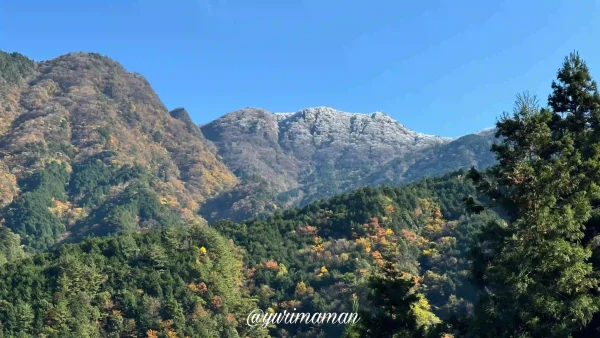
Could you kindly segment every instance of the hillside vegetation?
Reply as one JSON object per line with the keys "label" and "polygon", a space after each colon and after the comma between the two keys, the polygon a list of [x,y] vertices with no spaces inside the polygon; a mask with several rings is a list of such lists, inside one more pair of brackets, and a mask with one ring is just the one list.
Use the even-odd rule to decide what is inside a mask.
{"label": "hillside vegetation", "polygon": [[[0,207],[6,208],[3,214],[9,228],[23,236],[26,243],[36,249],[48,247],[73,235],[72,227],[77,221],[97,213],[96,209],[109,200],[121,199],[118,204],[128,203],[125,195],[132,190],[132,177],[147,176],[146,192],[155,195],[175,212],[185,215],[194,215],[203,201],[234,185],[237,179],[217,158],[196,130],[186,128],[186,123],[172,117],[144,78],[138,74],[130,73],[117,63],[97,54],[71,53],[52,60],[36,63],[19,54],[0,53]],[[134,208],[129,210],[129,225],[144,227],[141,222],[150,218],[137,213]],[[46,177],[36,183],[34,175]],[[44,180],[53,182],[48,186]],[[98,221],[107,216],[102,214]],[[182,114],[175,116],[184,119]]]}
{"label": "hillside vegetation", "polygon": [[57,251],[32,256],[17,263],[7,264],[0,268],[0,321],[3,337],[184,337],[236,337],[241,336],[258,337],[263,334],[260,329],[252,330],[245,324],[245,314],[254,309],[255,304],[243,287],[245,278],[240,257],[230,243],[208,227],[193,227],[188,229],[177,228],[161,231],[153,231],[145,235],[133,234],[101,239],[88,239],[76,245],[64,245]]}
{"label": "hillside vegetation", "polygon": [[[253,220],[236,224],[229,221],[219,221],[210,228],[203,225],[182,227],[175,223],[165,225],[165,230],[154,230],[142,235],[130,232],[115,237],[87,239],[79,244],[66,244],[51,253],[36,254],[0,268],[0,297],[5,304],[0,310],[0,320],[5,336],[23,336],[44,334],[49,337],[150,336],[184,335],[210,337],[229,328],[248,335],[244,316],[255,308],[304,312],[352,311],[354,302],[362,308],[368,307],[369,278],[387,258],[416,283],[410,288],[419,295],[419,302],[411,310],[417,317],[419,327],[429,328],[456,311],[468,313],[474,299],[474,290],[468,281],[468,264],[465,253],[474,232],[494,214],[464,217],[462,198],[476,193],[462,171],[437,179],[429,179],[401,188],[366,188],[325,201],[313,203],[301,209],[292,209],[263,220]],[[140,197],[125,204],[110,203],[98,210],[109,215],[122,215],[135,206],[141,214],[153,214],[160,222],[175,218],[160,203],[152,204],[141,186],[132,185]],[[346,328],[336,325],[312,328],[295,325],[271,327],[272,335],[301,337],[340,336]],[[232,238],[238,250],[223,238]],[[59,173],[60,165],[51,165]]]}
{"label": "hillside vegetation", "polygon": [[[227,221],[216,222],[213,226],[227,237],[233,238],[235,243],[246,250],[246,260],[252,276],[251,290],[259,297],[259,307],[281,311],[292,308],[305,312],[351,312],[354,301],[363,309],[370,306],[366,297],[369,289],[369,278],[386,261],[391,261],[415,283],[410,289],[420,296],[414,308],[419,327],[428,328],[456,312],[469,313],[477,292],[468,280],[469,273],[466,252],[471,239],[481,226],[497,216],[492,213],[469,217],[464,214],[463,198],[476,193],[463,170],[437,179],[428,179],[400,188],[365,188],[324,201],[313,203],[301,209],[292,209],[263,220],[252,220],[237,224]],[[297,326],[280,328],[279,335],[285,330],[294,337],[316,336],[319,332],[327,337],[340,335],[343,328],[335,325],[310,331]]]}

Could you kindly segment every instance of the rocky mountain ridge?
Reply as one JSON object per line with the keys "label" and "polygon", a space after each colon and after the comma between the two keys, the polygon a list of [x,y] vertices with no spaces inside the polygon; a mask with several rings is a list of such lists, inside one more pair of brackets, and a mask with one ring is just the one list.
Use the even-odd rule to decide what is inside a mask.
{"label": "rocky mountain ridge", "polygon": [[[231,204],[231,209],[239,212],[220,214],[212,207],[204,208],[203,216],[213,219],[227,216],[237,219],[260,214],[261,209],[268,213],[281,206],[301,205],[364,185],[403,184],[425,176],[442,174],[448,171],[471,166],[487,166],[493,162],[489,149],[494,136],[488,131],[457,139],[424,134],[410,130],[386,114],[379,112],[368,114],[347,113],[328,107],[306,108],[294,113],[274,113],[258,108],[247,108],[232,112],[200,127],[207,140],[214,143],[222,159],[243,183],[234,188],[238,193],[226,192],[224,198],[217,198],[218,205]],[[242,210],[255,210],[251,214]],[[447,165],[439,162],[448,161]]]}

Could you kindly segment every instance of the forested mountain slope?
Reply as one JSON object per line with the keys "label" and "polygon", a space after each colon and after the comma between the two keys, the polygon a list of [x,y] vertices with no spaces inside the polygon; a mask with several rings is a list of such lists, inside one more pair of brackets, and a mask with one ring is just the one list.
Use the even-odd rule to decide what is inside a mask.
{"label": "forested mountain slope", "polygon": [[142,75],[127,72],[121,65],[105,57],[91,53],[72,53],[48,61],[34,62],[21,55],[0,53],[0,209],[4,225],[23,237],[26,246],[40,250],[63,240],[84,235],[92,229],[99,233],[111,233],[110,222],[118,228],[141,229],[161,222],[133,201],[141,198],[136,187],[137,182],[143,186],[148,200],[186,218],[194,218],[200,203],[235,184],[236,178],[216,156],[204,140],[198,128],[185,121],[186,114],[177,111],[169,113]]}
{"label": "forested mountain slope", "polygon": [[[294,308],[302,312],[351,312],[356,301],[363,310],[370,308],[367,298],[369,276],[383,263],[387,250],[387,259],[392,260],[399,270],[416,282],[414,291],[421,298],[414,309],[419,325],[426,329],[432,327],[442,319],[448,319],[451,314],[469,314],[477,292],[470,283],[467,253],[470,242],[481,226],[498,217],[491,212],[475,216],[466,216],[464,209],[463,197],[476,195],[474,188],[465,177],[466,172],[458,171],[436,179],[428,179],[401,187],[364,188],[323,201],[311,203],[303,208],[284,211],[264,220],[252,220],[236,224],[229,221],[218,221],[213,226],[246,250],[246,258],[252,283],[249,288],[259,297],[259,306],[280,312]],[[336,325],[313,328],[293,325],[274,328],[273,333],[298,337],[339,336],[344,329]]]}
{"label": "forested mountain slope", "polygon": [[[475,298],[474,290],[468,281],[467,247],[480,225],[497,216],[490,214],[469,217],[464,214],[463,197],[475,194],[474,188],[465,177],[466,172],[458,171],[440,178],[428,179],[399,188],[367,188],[279,213],[264,220],[251,220],[236,224],[226,220],[215,223],[212,228],[205,225],[178,226],[173,215],[159,205],[152,205],[141,186],[135,203],[143,209],[140,214],[150,213],[170,226],[162,230],[154,229],[145,234],[128,233],[102,238],[87,239],[79,244],[66,244],[51,252],[31,255],[0,267],[0,321],[4,336],[93,337],[98,335],[108,337],[168,337],[172,336],[213,337],[220,331],[228,337],[244,336],[257,337],[265,333],[259,329],[249,330],[244,317],[252,310],[310,312],[354,312],[357,303],[361,309],[369,309],[369,279],[387,257],[386,248],[393,247],[392,257],[399,270],[416,283],[413,290],[420,300],[411,310],[424,330],[430,329],[453,313],[468,313]],[[339,337],[347,327],[329,324],[321,326],[280,324],[269,328],[271,336],[294,337]],[[36,175],[39,184],[35,190],[51,184]],[[116,205],[100,211],[110,214],[122,208]],[[50,167],[59,173],[61,167],[55,164]]]}
{"label": "forested mountain slope", "polygon": [[[0,138],[0,336],[9,337],[291,337],[590,337],[600,333],[599,266],[600,262],[600,94],[586,64],[575,52],[566,57],[544,109],[531,94],[518,95],[512,116],[504,113],[492,130],[451,141],[409,132],[382,115],[331,117],[325,125],[307,123],[308,112],[272,116],[261,110],[230,117],[243,130],[258,134],[248,139],[220,139],[228,124],[197,129],[183,108],[168,112],[141,77],[125,72],[118,64],[95,54],[75,53],[37,64],[18,54],[0,54],[1,133]],[[255,308],[271,314],[284,312],[321,313],[360,312],[362,320],[354,325],[292,325],[281,323],[250,329],[243,319]],[[218,220],[210,226],[195,213],[209,207],[219,215],[231,213],[231,203],[216,209],[219,201],[249,201],[238,215],[275,211],[274,215],[237,222]],[[402,186],[365,187],[324,200],[306,202],[335,192],[326,186],[385,183],[389,181]],[[352,152],[370,144],[364,155],[378,164],[367,176],[361,167],[368,166],[338,146],[343,140],[350,141]],[[458,167],[493,164],[489,169],[460,170],[406,184],[411,179],[443,172],[442,161]],[[240,179],[236,178],[214,153],[225,148],[233,155],[224,159]],[[276,211],[278,204],[309,203],[305,206]],[[398,157],[378,162],[376,154],[395,153]],[[307,174],[297,158],[312,165]],[[489,145],[497,161],[491,161],[485,149]],[[346,136],[345,125],[360,132]],[[271,177],[262,171],[270,171],[287,175]],[[300,176],[306,184],[292,188]],[[381,122],[390,125],[366,132]],[[399,140],[414,140],[395,149]],[[419,156],[411,158],[409,149],[418,150]],[[257,118],[272,122],[253,125]],[[491,133],[500,137],[491,145]],[[248,199],[254,191],[263,195]],[[326,170],[316,172],[321,162]],[[263,208],[268,201],[273,210]]]}
{"label": "forested mountain slope", "polygon": [[[463,172],[398,188],[367,188],[326,201],[309,202],[363,185],[389,183],[404,184],[416,178],[409,167],[421,163],[436,175],[449,169],[434,160],[452,154],[449,160],[460,167],[485,163],[485,155],[477,157],[489,140],[482,136],[471,143],[413,133],[384,114],[354,115],[323,108],[309,109],[298,113],[276,115],[260,110],[242,110],[201,128],[193,123],[185,109],[167,110],[142,76],[128,72],[116,62],[97,54],[75,53],[36,63],[21,55],[1,53],[0,58],[0,190],[0,229],[1,299],[0,320],[5,336],[132,336],[205,335],[230,330],[233,336],[246,333],[240,320],[252,307],[277,310],[293,307],[303,311],[325,311],[352,310],[353,300],[367,307],[368,278],[382,265],[384,248],[395,242],[399,247],[392,254],[400,269],[421,282],[415,291],[422,299],[414,310],[422,328],[429,328],[453,311],[467,311],[474,297],[466,280],[464,252],[471,234],[483,219],[463,216],[462,198],[474,192]],[[238,218],[277,211],[273,217],[242,222],[218,221],[213,226],[226,238],[232,239],[241,253],[208,227],[197,212],[209,208],[219,216],[234,215]],[[319,328],[275,326],[269,330],[273,334],[315,337],[320,334],[339,336],[345,327],[327,325]],[[251,201],[238,210],[230,201]],[[277,210],[298,204],[308,206],[288,211]],[[391,178],[380,179],[392,171],[399,173]],[[445,237],[443,248],[436,242]],[[232,133],[231,125],[241,128]]]}

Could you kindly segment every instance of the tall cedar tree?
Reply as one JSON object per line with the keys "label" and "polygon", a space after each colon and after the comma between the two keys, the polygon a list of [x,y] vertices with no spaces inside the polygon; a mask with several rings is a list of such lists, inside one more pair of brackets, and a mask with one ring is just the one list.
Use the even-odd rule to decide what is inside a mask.
{"label": "tall cedar tree", "polygon": [[553,92],[548,98],[549,109],[538,109],[536,98],[526,94],[518,96],[513,116],[505,114],[497,123],[496,137],[502,137],[492,148],[499,162],[483,174],[473,169],[469,174],[478,189],[490,198],[493,206],[500,207],[506,214],[506,223],[492,222],[482,230],[477,247],[473,251],[473,275],[482,291],[472,331],[472,336],[525,337],[566,337],[587,324],[599,307],[599,299],[592,294],[600,282],[590,262],[591,250],[582,244],[585,226],[592,212],[592,203],[599,197],[600,159],[600,95],[585,63],[577,53],[571,53],[565,60],[552,86]]}

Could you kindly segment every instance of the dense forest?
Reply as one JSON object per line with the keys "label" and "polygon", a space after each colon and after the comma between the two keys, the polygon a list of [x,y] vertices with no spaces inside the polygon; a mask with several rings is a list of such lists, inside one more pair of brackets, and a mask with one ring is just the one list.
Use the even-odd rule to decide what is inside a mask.
{"label": "dense forest", "polygon": [[[470,240],[479,227],[497,216],[490,212],[470,217],[464,214],[463,197],[475,194],[475,190],[466,177],[467,172],[461,171],[436,179],[428,179],[400,188],[365,188],[324,201],[314,203],[301,209],[288,210],[264,220],[253,220],[237,224],[227,221],[218,221],[212,226],[246,250],[246,263],[253,274],[251,289],[259,298],[259,306],[280,311],[292,307],[307,312],[349,312],[356,300],[362,310],[368,308],[369,276],[387,261],[392,261],[403,277],[415,281],[411,289],[418,297],[412,309],[417,325],[425,331],[456,312],[466,313],[473,305],[476,295],[468,279],[468,262],[465,254]],[[280,327],[294,337],[311,336],[338,336],[343,328],[335,326],[312,329],[313,332],[301,332],[303,327]]]}
{"label": "dense forest", "polygon": [[[490,146],[497,159],[488,169],[463,169],[398,187],[366,187],[299,207],[276,211],[272,216],[236,222],[224,218],[208,225],[192,205],[194,193],[209,193],[194,184],[180,158],[173,158],[182,172],[153,164],[125,163],[118,149],[100,149],[75,161],[33,156],[31,152],[11,160],[24,162],[18,170],[4,172],[0,186],[3,195],[0,212],[0,337],[496,337],[588,337],[600,334],[600,247],[600,94],[585,62],[575,53],[568,56],[559,70],[546,106],[542,108],[535,96],[518,94],[513,113],[500,116],[495,131],[498,142]],[[248,327],[246,316],[257,308],[269,313],[292,312],[359,312],[360,322],[346,326],[328,323],[320,325],[284,324]],[[17,75],[3,77],[3,82],[18,83],[33,66],[21,58],[17,65],[0,60],[0,68]],[[175,186],[181,187],[182,195],[166,193]],[[188,124],[190,135],[201,132]],[[24,170],[29,159],[33,165]]]}
{"label": "dense forest", "polygon": [[[465,217],[462,198],[476,193],[466,176],[467,171],[460,171],[435,179],[428,179],[400,188],[365,188],[302,208],[285,211],[264,220],[252,220],[237,224],[226,220],[216,222],[211,228],[202,224],[184,226],[160,204],[157,198],[145,194],[141,186],[135,186],[136,193],[105,202],[106,206],[98,209],[115,226],[124,226],[123,221],[132,210],[164,224],[163,230],[156,229],[143,234],[123,229],[118,236],[88,238],[77,244],[64,244],[52,252],[26,255],[16,243],[4,250],[12,262],[1,267],[5,306],[0,312],[5,336],[22,336],[44,334],[48,336],[135,336],[140,334],[206,336],[232,328],[243,333],[245,321],[242,317],[254,307],[276,311],[295,309],[306,312],[351,312],[357,305],[362,309],[368,308],[369,277],[387,261],[393,262],[402,276],[416,282],[409,289],[417,295],[417,301],[409,307],[418,328],[425,332],[456,312],[467,313],[476,297],[474,289],[468,280],[468,264],[465,253],[474,232],[488,220],[497,218],[493,213]],[[64,194],[65,172],[59,164],[52,164],[26,182],[32,191],[50,200]],[[270,328],[273,335],[299,337],[340,336],[346,328],[335,325],[313,328],[291,325]],[[97,217],[92,215],[80,220],[82,228]],[[72,177],[71,184],[78,187],[86,185]],[[27,311],[27,321],[17,320],[23,311]],[[226,242],[223,238],[233,238],[236,248]],[[15,291],[8,285],[20,285]],[[222,299],[223,305],[216,305]]]}
{"label": "dense forest", "polygon": [[3,336],[8,337],[135,337],[222,336],[261,336],[261,330],[250,332],[243,316],[255,307],[255,302],[243,286],[245,281],[240,254],[227,240],[208,227],[172,227],[167,230],[150,232],[144,235],[130,234],[117,237],[87,239],[76,245],[62,245],[59,250],[32,256],[18,262],[4,265],[1,269],[0,291],[2,299],[0,314]]}
{"label": "dense forest", "polygon": [[101,235],[142,230],[153,225],[168,226],[181,224],[181,218],[173,209],[168,206],[171,201],[158,195],[155,186],[159,183],[140,166],[127,166],[115,167],[111,162],[114,156],[113,152],[102,152],[83,161],[70,169],[63,163],[53,162],[18,182],[21,194],[3,209],[3,225],[19,235],[26,251],[39,251],[51,248],[67,238],[71,241],[81,240],[83,235]]}

